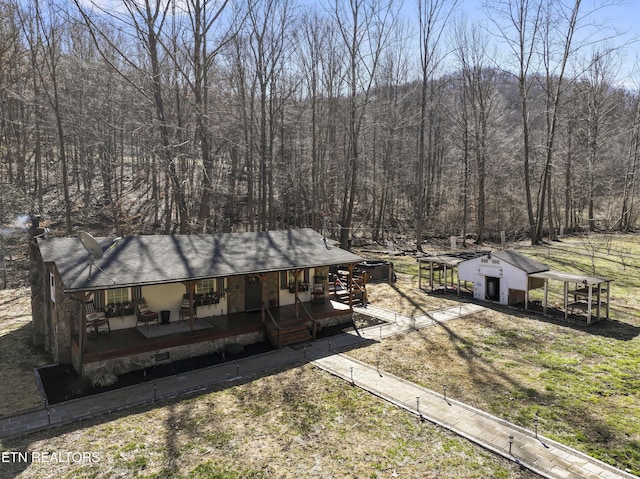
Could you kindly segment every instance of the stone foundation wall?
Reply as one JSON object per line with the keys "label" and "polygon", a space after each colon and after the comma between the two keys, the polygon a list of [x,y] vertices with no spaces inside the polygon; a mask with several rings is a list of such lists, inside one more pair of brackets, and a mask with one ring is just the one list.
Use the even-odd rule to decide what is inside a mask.
{"label": "stone foundation wall", "polygon": [[[151,352],[136,354],[125,357],[111,359],[89,363],[85,363],[83,367],[83,376],[90,377],[96,373],[106,370],[111,371],[117,375],[120,375],[131,371],[140,370],[157,365],[164,364],[180,360],[209,354],[222,351],[227,344],[237,344],[246,345],[267,341],[264,332],[256,332],[242,335],[169,348]],[[156,357],[167,352],[170,357],[166,360],[157,361]]]}
{"label": "stone foundation wall", "polygon": [[321,327],[325,327],[334,326],[351,322],[353,318],[352,313],[350,312],[342,315],[326,318],[317,321]]}

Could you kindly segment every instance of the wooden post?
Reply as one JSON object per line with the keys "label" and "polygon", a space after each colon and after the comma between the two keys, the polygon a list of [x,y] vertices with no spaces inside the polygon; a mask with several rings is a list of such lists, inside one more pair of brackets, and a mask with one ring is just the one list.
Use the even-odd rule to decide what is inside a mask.
{"label": "wooden post", "polygon": [[429,262],[430,272],[429,281],[431,289],[431,293],[432,292],[434,291],[434,287],[433,282],[434,284],[434,279],[433,262],[431,261]]}
{"label": "wooden post", "polygon": [[564,280],[564,308],[565,320],[569,319],[568,318],[568,282]]}
{"label": "wooden post", "polygon": [[610,281],[607,281],[606,301],[606,319],[609,319],[609,313],[610,293]]}
{"label": "wooden post", "polygon": [[393,262],[390,262],[389,265],[389,285],[392,286],[393,284],[393,271],[394,267]]}
{"label": "wooden post", "polygon": [[368,274],[365,270],[362,275],[362,300],[363,306],[365,306],[366,308],[367,302],[367,297],[366,286]]}
{"label": "wooden post", "polygon": [[602,294],[601,285],[600,281],[597,286],[597,307],[596,312],[597,310],[596,316],[598,321],[600,320],[601,310],[600,306],[601,300],[601,292]]}
{"label": "wooden post", "polygon": [[587,316],[587,324],[590,325],[591,323],[592,308],[593,290],[593,285],[589,283],[588,290],[588,295]]}
{"label": "wooden post", "polygon": [[[419,279],[418,277],[419,283],[419,289],[422,289],[422,263],[421,259],[418,259],[418,267]],[[390,284],[391,282],[391,271],[390,269],[389,275],[390,279]]]}
{"label": "wooden post", "polygon": [[[448,272],[446,264],[443,263],[444,282],[444,293],[446,293],[446,291],[448,284]],[[442,281],[441,282],[442,284]]]}
{"label": "wooden post", "polygon": [[543,311],[543,315],[546,316],[547,315],[548,297],[548,278],[544,278],[544,298]]}

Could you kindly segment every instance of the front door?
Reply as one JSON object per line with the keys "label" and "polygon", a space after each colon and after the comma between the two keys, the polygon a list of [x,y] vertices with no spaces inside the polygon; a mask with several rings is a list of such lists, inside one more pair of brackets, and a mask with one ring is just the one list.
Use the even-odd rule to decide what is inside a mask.
{"label": "front door", "polygon": [[247,312],[260,310],[262,302],[262,283],[258,277],[258,276],[253,275],[251,276],[245,276],[245,311]]}

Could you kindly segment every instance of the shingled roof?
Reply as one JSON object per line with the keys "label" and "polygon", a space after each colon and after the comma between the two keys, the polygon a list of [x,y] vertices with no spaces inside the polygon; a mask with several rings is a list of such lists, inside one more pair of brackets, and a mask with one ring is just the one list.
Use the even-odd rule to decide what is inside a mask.
{"label": "shingled roof", "polygon": [[492,252],[491,255],[508,263],[529,274],[550,270],[548,266],[532,259],[513,250],[502,250],[500,251]]}
{"label": "shingled roof", "polygon": [[63,289],[67,292],[168,283],[209,278],[353,263],[362,261],[361,257],[339,248],[311,229],[203,235],[154,235],[126,237],[116,241],[112,238],[95,238],[105,254],[90,267],[89,255],[79,238],[38,238],[38,244],[44,263],[54,263],[62,279]]}

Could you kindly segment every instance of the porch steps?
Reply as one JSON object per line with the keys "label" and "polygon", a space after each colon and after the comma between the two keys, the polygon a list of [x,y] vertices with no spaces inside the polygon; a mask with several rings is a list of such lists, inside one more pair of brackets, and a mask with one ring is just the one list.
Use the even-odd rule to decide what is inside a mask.
{"label": "porch steps", "polygon": [[312,334],[308,325],[309,320],[301,320],[303,321],[291,322],[284,324],[279,324],[279,330],[273,325],[275,324],[269,322],[265,324],[267,336],[272,346],[281,348],[291,345],[313,340]]}
{"label": "porch steps", "polygon": [[336,288],[335,285],[329,287],[329,294],[330,298],[345,304],[349,304],[349,297],[351,293],[351,304],[355,306],[363,304],[361,298],[363,289],[359,290],[358,291],[355,287],[351,292],[347,289],[342,288]]}

